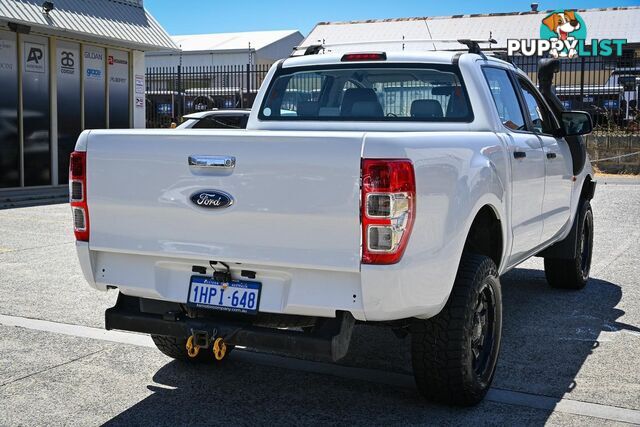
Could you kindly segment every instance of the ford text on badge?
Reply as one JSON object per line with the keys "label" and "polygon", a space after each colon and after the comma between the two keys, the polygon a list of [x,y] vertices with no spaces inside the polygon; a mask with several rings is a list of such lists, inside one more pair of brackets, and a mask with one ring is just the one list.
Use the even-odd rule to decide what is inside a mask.
{"label": "ford text on badge", "polygon": [[226,208],[232,205],[234,201],[233,197],[229,194],[221,191],[215,190],[210,190],[206,191],[202,191],[192,194],[190,198],[193,203],[198,206],[204,208],[213,209],[217,209]]}

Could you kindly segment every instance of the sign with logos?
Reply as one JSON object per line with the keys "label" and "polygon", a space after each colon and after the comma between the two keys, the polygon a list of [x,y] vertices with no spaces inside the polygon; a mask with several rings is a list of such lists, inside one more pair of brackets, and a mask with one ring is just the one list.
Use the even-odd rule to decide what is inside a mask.
{"label": "sign with logos", "polygon": [[106,64],[105,49],[100,47],[88,45],[84,45],[82,54],[83,58],[83,67],[82,71],[84,83],[84,93],[85,107],[84,116],[86,129],[98,129],[106,127],[106,120],[105,101],[106,97],[105,88],[105,70]]}
{"label": "sign with logos", "polygon": [[615,39],[607,38],[603,39],[587,38],[587,24],[581,15],[575,9],[551,9],[540,22],[539,29],[539,38],[521,39],[507,39],[507,52],[509,56],[520,54],[527,56],[543,56],[548,55],[555,58],[566,58],[600,56],[622,56],[623,46],[627,43],[627,39]]}
{"label": "sign with logos", "polygon": [[104,80],[104,70],[105,72],[104,57],[105,53],[103,48],[91,46],[85,46],[83,56],[84,54],[84,70],[85,68],[84,76],[86,80]]}
{"label": "sign with logos", "polygon": [[75,143],[81,131],[81,79],[82,75],[80,67],[81,63],[81,56],[80,45],[76,43],[57,40],[54,61],[56,69],[57,110],[58,150],[58,184],[68,183],[68,169],[69,155],[74,149]]}
{"label": "sign with logos", "polygon": [[58,76],[58,78],[73,77],[74,79],[79,75],[80,55],[79,44],[59,42],[56,51],[56,65]]}
{"label": "sign with logos", "polygon": [[47,68],[46,55],[46,46],[43,44],[24,41],[24,68],[25,72],[40,73],[45,73]]}
{"label": "sign with logos", "polygon": [[[7,38],[1,38],[0,39],[0,73],[8,73],[12,74],[16,73],[17,67],[17,62],[16,43],[15,39],[8,39],[12,34],[7,32]],[[4,33],[0,33],[0,37],[4,37]]]}
{"label": "sign with logos", "polygon": [[130,120],[129,113],[129,89],[130,78],[129,75],[129,56],[128,52],[124,51],[109,49],[107,53],[108,81],[109,107],[109,128],[128,128]]}
{"label": "sign with logos", "polygon": [[136,75],[135,78],[135,93],[138,94],[144,94],[145,90],[145,86],[144,77],[143,75]]}
{"label": "sign with logos", "polygon": [[123,51],[109,50],[107,58],[108,67],[109,83],[110,87],[125,87],[128,92],[129,74],[128,53]]}

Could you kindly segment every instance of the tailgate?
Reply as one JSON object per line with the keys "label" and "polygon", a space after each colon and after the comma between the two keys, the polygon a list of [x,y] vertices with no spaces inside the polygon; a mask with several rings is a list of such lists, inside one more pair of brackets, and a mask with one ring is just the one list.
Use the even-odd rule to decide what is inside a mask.
{"label": "tailgate", "polygon": [[[351,271],[359,270],[360,259],[359,188],[362,134],[358,132],[292,132],[252,131],[91,131],[87,148],[87,196],[91,231],[90,250],[145,254],[164,257]],[[235,167],[202,167],[188,165],[188,157],[235,158]],[[205,200],[224,192],[232,198],[232,204],[226,208],[197,205],[201,192],[207,193]],[[207,204],[225,204],[224,200]]]}

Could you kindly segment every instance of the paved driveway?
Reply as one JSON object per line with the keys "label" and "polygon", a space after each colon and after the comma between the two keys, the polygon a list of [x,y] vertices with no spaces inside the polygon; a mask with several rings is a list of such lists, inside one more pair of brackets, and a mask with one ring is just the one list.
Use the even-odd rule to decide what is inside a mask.
{"label": "paved driveway", "polygon": [[0,211],[0,425],[76,425],[283,424],[351,424],[374,425],[405,424],[540,424],[595,425],[640,422],[640,200],[640,180],[631,178],[600,179],[595,201],[595,248],[591,281],[582,292],[565,292],[547,287],[540,259],[532,259],[502,278],[505,311],[503,345],[494,385],[486,401],[471,409],[458,409],[424,403],[412,383],[408,339],[398,340],[389,330],[357,325],[348,356],[338,364],[317,363],[246,351],[235,351],[224,366],[184,366],[160,354],[145,335],[102,331],[104,310],[114,303],[116,294],[93,291],[84,284],[75,255],[68,206],[57,205]]}

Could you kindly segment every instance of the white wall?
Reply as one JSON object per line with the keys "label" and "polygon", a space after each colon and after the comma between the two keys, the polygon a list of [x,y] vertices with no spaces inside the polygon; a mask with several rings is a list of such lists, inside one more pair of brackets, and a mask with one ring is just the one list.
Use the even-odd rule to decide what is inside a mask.
{"label": "white wall", "polygon": [[[249,59],[248,51],[240,53],[183,53],[182,58],[182,66],[218,66],[241,65],[246,65]],[[146,59],[146,67],[176,67],[180,62],[180,54],[167,54],[163,55],[147,54]]]}
{"label": "white wall", "polygon": [[257,57],[262,61],[271,61],[271,63],[283,58],[289,57],[292,52],[293,48],[301,44],[304,38],[300,32],[296,32],[282,39],[275,43],[273,43],[262,48],[257,52]]}

